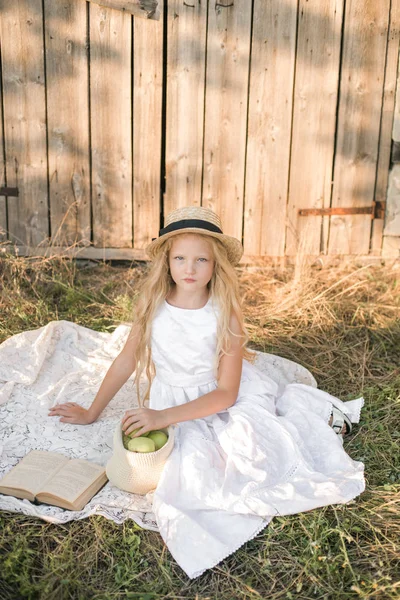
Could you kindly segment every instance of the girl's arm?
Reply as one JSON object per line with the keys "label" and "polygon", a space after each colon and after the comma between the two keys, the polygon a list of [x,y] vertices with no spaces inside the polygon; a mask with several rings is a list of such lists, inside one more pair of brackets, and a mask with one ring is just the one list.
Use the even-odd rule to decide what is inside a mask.
{"label": "girl's arm", "polygon": [[61,416],[60,421],[62,422],[82,424],[89,424],[97,420],[100,414],[134,371],[136,366],[135,354],[139,336],[135,325],[133,325],[127,340],[123,348],[109,368],[92,403],[90,407],[86,409],[79,405],[72,402],[56,405],[50,409],[49,416]]}
{"label": "girl's arm", "polygon": [[[154,410],[146,408],[130,410],[126,412],[122,422],[122,428],[127,435],[136,428],[140,428],[134,436],[140,436],[148,431],[165,427],[178,422],[202,418],[229,408],[236,402],[240,384],[242,370],[243,350],[241,346],[241,338],[231,336],[231,348],[228,355],[222,355],[219,365],[218,374],[218,388],[194,400],[181,405],[161,410]],[[230,328],[235,334],[240,334],[240,328],[236,317],[231,316]]]}

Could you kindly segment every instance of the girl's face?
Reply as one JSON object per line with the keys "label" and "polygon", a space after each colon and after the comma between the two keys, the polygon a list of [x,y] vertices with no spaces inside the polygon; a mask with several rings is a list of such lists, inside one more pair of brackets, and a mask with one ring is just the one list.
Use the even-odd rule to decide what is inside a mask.
{"label": "girl's face", "polygon": [[210,245],[204,237],[196,234],[182,234],[176,236],[172,244],[169,255],[169,263],[171,276],[179,289],[184,292],[194,293],[199,292],[204,290],[212,277],[214,268],[214,259]]}

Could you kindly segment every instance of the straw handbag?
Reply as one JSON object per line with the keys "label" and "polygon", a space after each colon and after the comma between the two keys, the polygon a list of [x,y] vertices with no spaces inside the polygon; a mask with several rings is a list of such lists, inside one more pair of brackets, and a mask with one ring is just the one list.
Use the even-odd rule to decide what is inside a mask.
{"label": "straw handbag", "polygon": [[121,426],[119,422],[114,433],[113,454],[106,466],[106,473],[111,483],[122,490],[138,494],[144,494],[156,488],[164,465],[174,446],[174,429],[172,426],[160,430],[168,435],[168,439],[165,445],[158,450],[153,452],[145,453],[133,452],[126,449],[123,444]]}

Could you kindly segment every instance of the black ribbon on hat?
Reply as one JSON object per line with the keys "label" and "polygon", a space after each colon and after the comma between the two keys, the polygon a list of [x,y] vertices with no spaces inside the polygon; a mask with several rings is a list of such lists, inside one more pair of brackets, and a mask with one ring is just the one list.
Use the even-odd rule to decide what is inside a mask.
{"label": "black ribbon on hat", "polygon": [[[159,231],[159,235],[160,237],[168,233],[182,229],[191,228],[198,228],[217,233],[223,233],[221,229],[217,226],[210,222],[198,219],[187,219],[174,222]],[[152,241],[154,241],[158,238],[152,238]]]}

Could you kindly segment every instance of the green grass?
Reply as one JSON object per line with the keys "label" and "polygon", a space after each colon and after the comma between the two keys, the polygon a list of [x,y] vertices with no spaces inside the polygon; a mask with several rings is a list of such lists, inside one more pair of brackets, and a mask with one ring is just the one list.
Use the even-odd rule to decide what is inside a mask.
{"label": "green grass", "polygon": [[[158,533],[142,529],[131,520],[119,526],[98,515],[61,526],[13,513],[0,513],[0,599],[106,600],[131,598],[136,600],[171,599],[226,600],[249,599],[396,599],[400,597],[400,493],[400,368],[399,270],[375,264],[363,269],[351,264],[344,267],[311,268],[303,274],[301,287],[293,271],[275,272],[271,269],[240,273],[247,322],[253,347],[294,359],[314,372],[321,388],[346,400],[363,394],[366,402],[361,421],[345,444],[352,458],[365,462],[367,491],[348,505],[330,506],[304,513],[274,519],[266,529],[215,568],[193,581],[189,580],[172,558]],[[42,326],[54,319],[67,319],[97,330],[112,331],[119,323],[129,320],[144,268],[142,264],[118,265],[80,263],[61,259],[26,259],[3,255],[0,265],[0,342],[18,332]]]}

